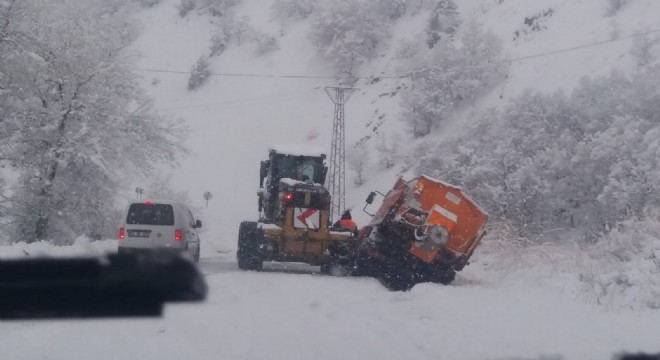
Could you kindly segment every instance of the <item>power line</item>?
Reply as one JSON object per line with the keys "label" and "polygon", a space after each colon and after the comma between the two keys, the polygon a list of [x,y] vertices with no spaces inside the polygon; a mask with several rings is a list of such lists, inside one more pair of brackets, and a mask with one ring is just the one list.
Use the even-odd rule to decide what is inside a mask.
{"label": "power line", "polygon": [[660,29],[655,29],[627,36],[606,40],[585,44],[567,48],[556,50],[546,52],[532,55],[523,56],[513,59],[508,60],[507,62],[522,61],[563,53],[579,50],[587,48],[599,46],[610,43],[631,39],[648,35],[654,33],[660,32]]}
{"label": "power line", "polygon": [[[622,37],[579,45],[562,49],[555,50],[503,60],[503,61],[475,67],[478,68],[492,67],[506,64],[514,62],[519,62],[548,56],[575,51],[587,48],[595,47],[611,43],[645,36],[655,33],[659,33],[660,29],[654,29]],[[257,78],[273,78],[296,79],[351,79],[355,80],[366,79],[400,79],[409,78],[410,74],[399,75],[367,76],[340,76],[318,75],[275,74],[239,73],[218,73],[214,72],[209,75],[213,76],[234,77]],[[184,74],[189,75],[190,71],[160,69],[140,68],[135,68],[136,71],[159,73]],[[463,71],[463,69],[456,71]]]}
{"label": "power line", "polygon": [[295,95],[303,93],[307,93],[311,90],[316,90],[320,87],[315,87],[309,89],[271,95],[265,96],[248,98],[229,100],[211,103],[195,104],[170,107],[163,108],[158,110],[164,111],[177,110],[183,109],[198,108],[203,108],[227,105],[262,101],[269,100],[286,98]]}
{"label": "power line", "polygon": [[[344,76],[312,75],[274,74],[261,74],[239,73],[210,73],[211,76],[236,77],[263,78],[279,78],[302,79],[357,79],[374,78],[372,77]],[[171,70],[159,69],[135,68],[136,71],[148,72],[163,73],[182,74],[189,75],[190,71]],[[401,78],[401,76],[375,76],[379,78]]]}

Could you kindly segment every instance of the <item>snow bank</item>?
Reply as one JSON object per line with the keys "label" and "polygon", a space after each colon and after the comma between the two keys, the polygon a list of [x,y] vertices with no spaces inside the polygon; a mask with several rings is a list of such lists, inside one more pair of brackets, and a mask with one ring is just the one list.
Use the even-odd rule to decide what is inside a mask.
{"label": "snow bank", "polygon": [[0,259],[16,258],[35,257],[45,256],[48,257],[78,257],[97,256],[117,251],[117,240],[90,241],[87,237],[78,237],[72,245],[60,246],[44,241],[29,244],[25,243],[15,243],[10,245],[0,246]]}
{"label": "snow bank", "polygon": [[656,220],[637,220],[623,223],[619,227],[604,235],[594,244],[579,246],[575,242],[569,241],[538,244],[518,236],[504,224],[490,224],[489,234],[485,237],[472,262],[477,264],[476,270],[479,274],[479,281],[491,281],[499,287],[505,287],[512,284],[518,284],[530,287],[559,287],[561,291],[571,291],[579,301],[599,305],[608,310],[632,309],[636,311],[660,310],[660,223]]}
{"label": "snow bank", "polygon": [[651,218],[643,220],[633,220],[627,221],[603,236],[596,245],[589,249],[586,266],[579,275],[589,293],[599,304],[614,308],[652,309],[660,310],[660,220]]}

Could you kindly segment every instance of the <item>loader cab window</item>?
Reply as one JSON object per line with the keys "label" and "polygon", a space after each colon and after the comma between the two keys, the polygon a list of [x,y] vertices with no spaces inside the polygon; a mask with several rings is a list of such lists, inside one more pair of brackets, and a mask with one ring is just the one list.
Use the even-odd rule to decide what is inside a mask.
{"label": "loader cab window", "polygon": [[315,160],[307,159],[302,161],[300,168],[301,177],[300,180],[305,181],[313,181],[315,178],[316,168],[316,164]]}
{"label": "loader cab window", "polygon": [[276,163],[277,169],[277,174],[279,178],[287,178],[296,179],[296,159],[290,156],[281,156]]}
{"label": "loader cab window", "polygon": [[302,181],[308,180],[314,182],[321,182],[323,166],[323,160],[319,158],[287,155],[277,155],[275,163],[275,173],[278,179],[287,178]]}

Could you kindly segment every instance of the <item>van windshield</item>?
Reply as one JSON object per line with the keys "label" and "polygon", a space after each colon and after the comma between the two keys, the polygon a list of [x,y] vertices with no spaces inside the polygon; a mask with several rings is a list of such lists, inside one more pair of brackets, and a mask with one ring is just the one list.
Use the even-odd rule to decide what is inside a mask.
{"label": "van windshield", "polygon": [[126,221],[127,224],[152,225],[174,225],[174,217],[172,205],[166,204],[131,204],[128,213]]}

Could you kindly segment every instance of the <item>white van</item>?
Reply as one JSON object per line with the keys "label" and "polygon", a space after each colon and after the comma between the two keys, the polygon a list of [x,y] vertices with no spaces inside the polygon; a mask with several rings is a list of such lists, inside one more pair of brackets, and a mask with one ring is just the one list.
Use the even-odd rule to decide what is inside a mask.
{"label": "white van", "polygon": [[189,254],[197,263],[200,255],[200,240],[197,229],[202,228],[201,220],[195,220],[188,207],[180,203],[165,201],[147,201],[139,203],[133,203],[128,206],[124,220],[120,227],[118,235],[120,252],[134,249],[167,248],[179,250]]}

